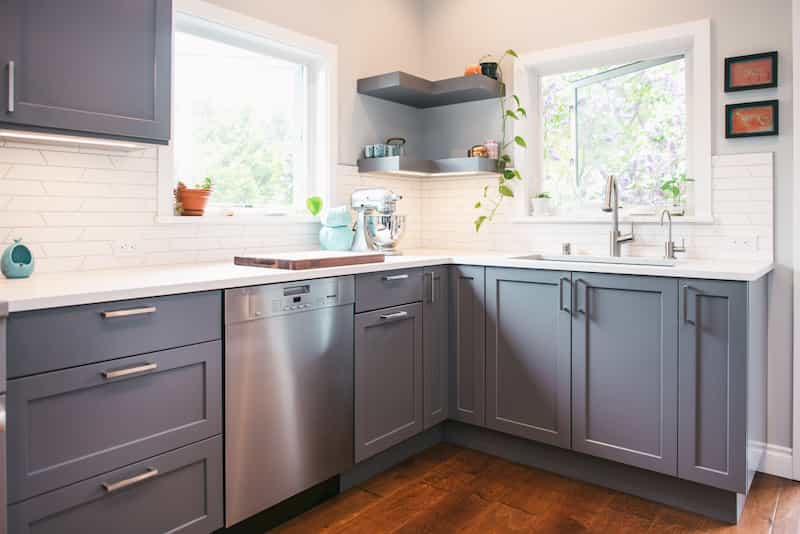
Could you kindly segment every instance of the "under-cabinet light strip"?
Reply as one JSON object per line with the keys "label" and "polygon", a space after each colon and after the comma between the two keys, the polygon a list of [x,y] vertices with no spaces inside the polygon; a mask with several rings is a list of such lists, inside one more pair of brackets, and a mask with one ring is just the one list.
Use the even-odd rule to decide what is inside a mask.
{"label": "under-cabinet light strip", "polygon": [[19,132],[8,130],[0,130],[0,138],[16,139],[21,140],[37,142],[45,142],[74,144],[100,146],[112,148],[127,149],[129,150],[139,148],[138,144],[126,142],[66,136]]}

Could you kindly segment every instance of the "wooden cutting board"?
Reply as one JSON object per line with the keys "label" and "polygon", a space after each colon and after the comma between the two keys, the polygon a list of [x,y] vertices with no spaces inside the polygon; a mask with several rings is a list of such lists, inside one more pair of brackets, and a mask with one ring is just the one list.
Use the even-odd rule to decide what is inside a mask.
{"label": "wooden cutting board", "polygon": [[294,270],[302,270],[320,268],[385,262],[385,257],[384,253],[366,253],[344,252],[314,251],[310,252],[289,253],[269,255],[235,256],[234,261],[235,265]]}

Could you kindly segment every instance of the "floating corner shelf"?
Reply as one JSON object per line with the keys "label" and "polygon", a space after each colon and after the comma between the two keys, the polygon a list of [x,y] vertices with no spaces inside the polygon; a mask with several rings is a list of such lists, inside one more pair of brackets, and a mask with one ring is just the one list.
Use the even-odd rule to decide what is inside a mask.
{"label": "floating corner shelf", "polygon": [[483,75],[463,76],[436,81],[432,81],[417,77],[401,71],[397,71],[357,80],[357,93],[417,108],[428,108],[468,102],[500,98],[505,96],[505,85],[497,80]]}
{"label": "floating corner shelf", "polygon": [[469,158],[447,158],[432,160],[421,160],[410,158],[406,156],[394,156],[390,157],[358,159],[358,169],[359,173],[381,174],[405,176],[422,176],[427,177],[477,175],[497,174],[497,159],[475,157]]}

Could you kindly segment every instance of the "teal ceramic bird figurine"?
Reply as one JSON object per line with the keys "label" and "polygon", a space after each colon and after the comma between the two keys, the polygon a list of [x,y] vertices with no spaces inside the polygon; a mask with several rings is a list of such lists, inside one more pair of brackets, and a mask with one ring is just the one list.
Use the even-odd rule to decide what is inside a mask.
{"label": "teal ceramic bird figurine", "polygon": [[26,278],[30,276],[34,269],[34,259],[31,250],[21,242],[21,239],[15,239],[13,244],[9,245],[4,251],[0,260],[0,268],[4,276],[8,278]]}

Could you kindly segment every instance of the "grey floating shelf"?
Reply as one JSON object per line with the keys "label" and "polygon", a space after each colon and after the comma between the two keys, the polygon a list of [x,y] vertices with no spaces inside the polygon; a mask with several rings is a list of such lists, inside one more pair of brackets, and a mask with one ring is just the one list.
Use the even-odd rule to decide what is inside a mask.
{"label": "grey floating shelf", "polygon": [[357,89],[358,93],[398,103],[417,108],[428,108],[467,102],[499,98],[505,96],[505,87],[503,83],[483,75],[476,75],[459,77],[436,81],[431,81],[411,75],[400,71],[359,79],[357,83]]}
{"label": "grey floating shelf", "polygon": [[360,173],[383,174],[414,176],[472,175],[477,174],[493,174],[497,172],[497,159],[475,157],[471,158],[448,158],[433,160],[419,160],[404,156],[392,156],[394,157],[371,158],[358,160],[358,169]]}

